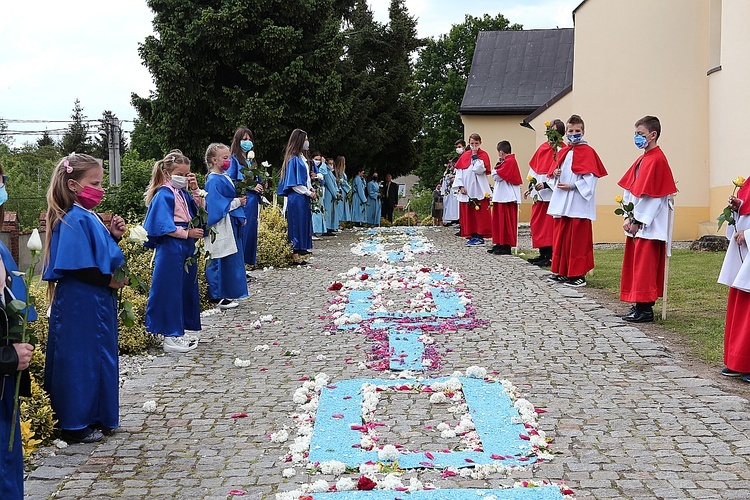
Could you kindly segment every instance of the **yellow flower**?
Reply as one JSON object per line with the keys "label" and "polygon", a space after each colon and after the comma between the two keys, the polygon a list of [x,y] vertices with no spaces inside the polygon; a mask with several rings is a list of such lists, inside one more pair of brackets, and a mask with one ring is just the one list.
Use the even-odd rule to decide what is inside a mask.
{"label": "yellow flower", "polygon": [[545,127],[549,128],[551,126],[551,122],[549,121],[545,121],[544,123]]}
{"label": "yellow flower", "polygon": [[479,205],[475,205],[475,210],[479,210],[480,209]]}
{"label": "yellow flower", "polygon": [[527,180],[530,181],[534,178],[533,177],[530,173],[528,176],[527,174]]}
{"label": "yellow flower", "polygon": [[615,195],[614,201],[617,203],[622,203],[623,201],[623,197],[621,195],[617,195],[616,197]]}
{"label": "yellow flower", "polygon": [[489,193],[484,193],[484,198],[490,198],[491,196],[491,194]]}
{"label": "yellow flower", "polygon": [[31,428],[31,421],[23,421],[20,423],[21,427],[21,432],[23,453],[24,457],[28,457],[36,450],[38,446],[42,441],[37,439],[33,439],[35,432]]}
{"label": "yellow flower", "polygon": [[742,187],[744,184],[746,179],[740,175],[733,180],[733,184],[737,187]]}

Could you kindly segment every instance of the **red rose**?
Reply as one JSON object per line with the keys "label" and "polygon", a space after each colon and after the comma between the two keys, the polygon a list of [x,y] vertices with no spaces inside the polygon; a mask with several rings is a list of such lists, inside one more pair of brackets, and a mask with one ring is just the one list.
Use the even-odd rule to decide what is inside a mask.
{"label": "red rose", "polygon": [[328,288],[328,290],[333,291],[337,291],[343,288],[343,284],[339,282],[333,282]]}
{"label": "red rose", "polygon": [[357,490],[372,490],[378,485],[373,481],[364,475],[359,478],[357,485]]}
{"label": "red rose", "polygon": [[369,277],[369,275],[367,274],[361,274],[359,279],[362,280],[367,280]]}

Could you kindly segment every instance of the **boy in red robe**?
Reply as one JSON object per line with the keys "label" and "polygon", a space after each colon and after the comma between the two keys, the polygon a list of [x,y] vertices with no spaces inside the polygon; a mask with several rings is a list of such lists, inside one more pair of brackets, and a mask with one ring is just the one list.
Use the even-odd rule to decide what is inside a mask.
{"label": "boy in red robe", "polygon": [[[547,213],[552,193],[548,182],[548,173],[556,162],[555,153],[565,144],[561,142],[554,146],[547,140],[539,146],[529,162],[530,169],[528,176],[537,181],[524,192],[524,199],[531,195],[533,200],[531,212],[530,225],[532,247],[539,250],[539,257],[528,259],[528,262],[541,267],[551,267],[552,255],[554,218]],[[561,137],[565,135],[565,125],[560,119],[554,119],[549,127],[554,128]]]}
{"label": "boy in red robe", "polygon": [[499,255],[511,255],[511,247],[517,246],[517,230],[518,206],[521,202],[520,189],[522,182],[519,167],[516,160],[515,155],[511,154],[511,144],[507,141],[500,141],[497,146],[499,159],[492,174],[494,185],[492,201],[492,235],[493,247],[487,252]]}
{"label": "boy in red robe", "polygon": [[547,212],[555,218],[553,250],[550,281],[563,283],[568,286],[579,287],[586,285],[585,274],[594,267],[592,221],[596,219],[595,191],[598,179],[607,175],[606,169],[594,149],[583,140],[585,126],[581,117],[573,114],[568,120],[566,126],[566,137],[569,144],[558,152],[556,168],[550,170],[553,192]]}
{"label": "boy in red robe", "polygon": [[470,149],[464,152],[459,158],[455,166],[456,172],[453,187],[458,189],[457,197],[460,205],[460,214],[461,236],[468,238],[467,246],[485,245],[484,238],[491,237],[491,216],[489,208],[491,194],[487,175],[491,173],[489,156],[481,147],[481,137],[475,133],[470,135],[469,142]]}
{"label": "boy in red robe", "polygon": [[659,118],[652,116],[646,116],[635,123],[635,146],[645,151],[631,166],[618,183],[624,190],[622,203],[626,205],[633,203],[634,207],[631,214],[626,213],[623,227],[626,237],[621,280],[620,300],[634,303],[629,312],[622,317],[625,321],[637,323],[654,321],[653,306],[657,298],[662,296],[664,281],[665,258],[668,252],[667,242],[671,240],[670,221],[671,214],[670,197],[677,191],[672,172],[665,155],[657,143],[661,130]]}

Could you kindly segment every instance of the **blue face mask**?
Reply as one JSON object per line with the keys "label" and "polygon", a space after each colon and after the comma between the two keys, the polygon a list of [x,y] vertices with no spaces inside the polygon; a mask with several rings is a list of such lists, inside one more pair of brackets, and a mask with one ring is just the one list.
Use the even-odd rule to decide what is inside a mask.
{"label": "blue face mask", "polygon": [[249,140],[241,140],[240,145],[241,149],[245,152],[252,150],[253,146],[253,142]]}
{"label": "blue face mask", "polygon": [[3,185],[0,189],[0,205],[4,204],[8,199],[8,196],[7,191],[5,185]]}
{"label": "blue face mask", "polygon": [[648,144],[649,142],[646,138],[646,137],[637,133],[636,133],[634,137],[634,142],[636,147],[640,149],[644,149]]}
{"label": "blue face mask", "polygon": [[567,139],[570,144],[577,144],[581,142],[583,135],[583,134],[578,133],[580,134],[569,134],[567,135]]}

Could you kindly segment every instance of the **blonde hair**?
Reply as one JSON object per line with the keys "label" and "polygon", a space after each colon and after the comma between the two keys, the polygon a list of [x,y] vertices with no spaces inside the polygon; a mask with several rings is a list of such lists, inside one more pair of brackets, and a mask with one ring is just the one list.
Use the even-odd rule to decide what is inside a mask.
{"label": "blonde hair", "polygon": [[206,166],[208,171],[211,172],[212,166],[210,160],[216,157],[218,149],[224,148],[230,150],[228,146],[222,143],[216,143],[211,143],[208,147],[205,153],[204,160]]}
{"label": "blonde hair", "polygon": [[339,156],[335,159],[334,170],[336,179],[340,181],[345,174],[345,170],[346,166],[345,161],[345,156]]}
{"label": "blonde hair", "polygon": [[171,173],[178,165],[185,164],[190,166],[190,159],[183,154],[179,149],[173,149],[161,160],[157,161],[153,167],[151,180],[144,194],[145,205],[149,205],[159,188],[164,185],[166,180],[165,173]]}
{"label": "blonde hair", "polygon": [[[52,238],[54,229],[77,200],[77,194],[68,188],[68,180],[80,181],[91,168],[103,168],[98,160],[90,155],[72,153],[61,159],[53,170],[52,176],[46,196],[47,202],[45,246],[45,253],[43,261],[43,269],[47,267]],[[54,291],[54,282],[48,282],[48,298],[51,302]]]}

